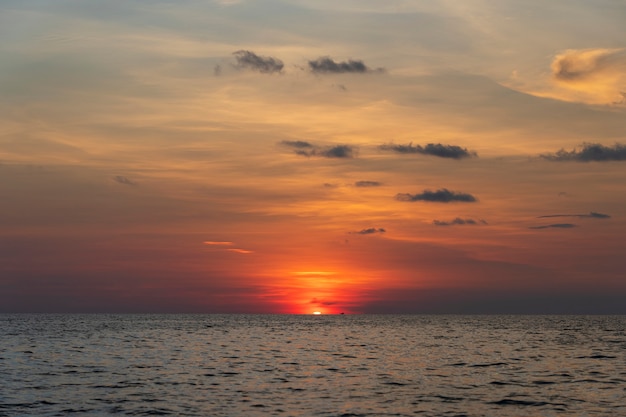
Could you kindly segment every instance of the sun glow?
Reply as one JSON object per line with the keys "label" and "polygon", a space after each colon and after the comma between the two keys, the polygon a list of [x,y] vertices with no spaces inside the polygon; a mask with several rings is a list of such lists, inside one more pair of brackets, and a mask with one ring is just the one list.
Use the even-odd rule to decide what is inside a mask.
{"label": "sun glow", "polygon": [[352,272],[343,265],[339,268],[329,261],[326,265],[304,264],[294,264],[284,263],[279,267],[263,274],[270,279],[274,280],[270,290],[266,295],[266,299],[270,298],[274,301],[281,312],[290,314],[313,315],[335,315],[343,312],[348,314],[358,312],[351,307],[359,296],[358,292],[354,290],[356,284],[359,284],[360,272]]}

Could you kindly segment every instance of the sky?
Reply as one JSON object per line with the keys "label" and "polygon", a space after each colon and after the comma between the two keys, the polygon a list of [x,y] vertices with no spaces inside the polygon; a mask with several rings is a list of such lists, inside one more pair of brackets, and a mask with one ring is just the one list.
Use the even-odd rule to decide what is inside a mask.
{"label": "sky", "polygon": [[241,313],[281,313],[622,314],[626,312],[626,8],[624,0],[466,0],[106,0],[2,0],[0,8],[0,312]]}

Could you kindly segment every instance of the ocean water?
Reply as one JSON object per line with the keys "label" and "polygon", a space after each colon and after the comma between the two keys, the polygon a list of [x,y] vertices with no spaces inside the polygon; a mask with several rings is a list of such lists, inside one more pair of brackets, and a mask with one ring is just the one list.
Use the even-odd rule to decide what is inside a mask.
{"label": "ocean water", "polygon": [[106,415],[241,416],[626,416],[626,316],[453,316],[365,315],[307,316],[287,315],[0,315],[0,416],[102,416]]}

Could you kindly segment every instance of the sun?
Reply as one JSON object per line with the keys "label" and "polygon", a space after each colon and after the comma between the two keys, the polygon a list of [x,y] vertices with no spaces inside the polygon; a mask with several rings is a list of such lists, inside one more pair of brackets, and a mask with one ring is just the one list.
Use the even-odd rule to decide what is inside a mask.
{"label": "sun", "polygon": [[316,315],[320,315],[323,314],[319,311],[315,311],[311,314]]}

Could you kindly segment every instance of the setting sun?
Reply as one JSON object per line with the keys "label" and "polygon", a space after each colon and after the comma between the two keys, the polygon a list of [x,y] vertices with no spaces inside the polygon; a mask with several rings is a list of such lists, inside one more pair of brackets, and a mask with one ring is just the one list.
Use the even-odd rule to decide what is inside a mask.
{"label": "setting sun", "polygon": [[323,314],[319,311],[315,311],[314,313],[313,311],[313,315],[319,315]]}

